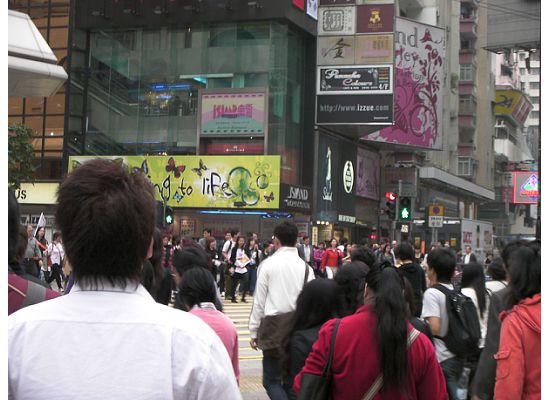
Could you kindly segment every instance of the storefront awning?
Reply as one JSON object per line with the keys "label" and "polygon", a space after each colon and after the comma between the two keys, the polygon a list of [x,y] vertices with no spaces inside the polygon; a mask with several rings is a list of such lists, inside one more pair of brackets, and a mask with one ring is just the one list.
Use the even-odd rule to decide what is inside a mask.
{"label": "storefront awning", "polygon": [[485,200],[495,200],[495,195],[494,191],[489,190],[483,187],[434,167],[421,167],[419,170],[419,178],[422,180],[428,180],[440,185],[444,185],[455,191],[464,191],[470,196]]}
{"label": "storefront awning", "polygon": [[68,77],[63,67],[57,65],[57,59],[48,45],[28,15],[8,9],[8,86],[8,96],[25,97],[47,97],[56,93]]}

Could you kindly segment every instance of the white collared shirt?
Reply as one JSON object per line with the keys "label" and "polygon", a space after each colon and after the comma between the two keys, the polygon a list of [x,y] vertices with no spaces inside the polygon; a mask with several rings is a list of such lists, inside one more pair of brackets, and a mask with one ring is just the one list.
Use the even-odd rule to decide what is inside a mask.
{"label": "white collared shirt", "polygon": [[305,261],[309,263],[311,260],[311,253],[310,249],[311,249],[309,245],[304,245],[304,257]]}
{"label": "white collared shirt", "polygon": [[[125,290],[107,284],[99,291],[84,290],[76,284],[68,295],[27,307],[8,317],[8,353],[9,399],[77,399],[241,399],[227,351],[214,331],[194,315],[156,303],[141,285],[130,284]],[[59,338],[63,343],[50,352],[44,352],[43,341],[38,338]]]}
{"label": "white collared shirt", "polygon": [[[257,281],[254,296],[252,311],[250,316],[249,325],[250,334],[252,338],[256,338],[259,325],[263,317],[269,315],[277,315],[295,310],[296,304],[296,300],[303,287],[304,282],[306,263],[298,256],[298,251],[296,247],[281,247],[271,256],[262,262],[258,268]],[[313,268],[309,267],[308,282],[314,279]]]}

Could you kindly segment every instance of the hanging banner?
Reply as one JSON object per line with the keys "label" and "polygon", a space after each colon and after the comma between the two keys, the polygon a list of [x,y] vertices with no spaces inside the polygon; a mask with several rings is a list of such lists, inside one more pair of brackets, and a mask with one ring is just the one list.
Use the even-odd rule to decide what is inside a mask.
{"label": "hanging banner", "polygon": [[262,209],[279,209],[280,193],[280,156],[240,156],[236,157],[226,156],[106,156],[102,157],[90,156],[70,156],[69,161],[69,172],[91,159],[100,158],[115,159],[127,165],[130,170],[144,173],[154,186],[155,198],[173,207],[216,208]]}
{"label": "hanging banner", "polygon": [[200,135],[233,135],[237,134],[250,135],[264,135],[266,131],[267,111],[267,98],[265,89],[226,89],[224,90],[204,90],[199,93],[200,112],[199,127],[198,127]]}
{"label": "hanging banner", "polygon": [[391,94],[393,90],[393,70],[391,65],[377,66],[361,65],[363,66],[345,66],[323,67],[318,67],[318,80],[317,95],[336,94]]}
{"label": "hanging banner", "polygon": [[355,57],[354,53],[355,45],[355,36],[326,36],[326,37],[317,37],[317,65],[342,65],[353,64]]}
{"label": "hanging banner", "polygon": [[303,11],[305,10],[305,0],[292,0],[292,4],[298,8]]}
{"label": "hanging banner", "polygon": [[367,140],[432,149],[441,149],[442,145],[443,109],[443,85],[444,73],[443,58],[445,54],[445,30],[440,28],[401,18],[396,18],[395,81],[394,125],[363,137]]}
{"label": "hanging banner", "polygon": [[358,35],[355,39],[355,64],[389,63],[393,63],[394,53],[394,34],[387,34],[385,35]]}
{"label": "hanging banner", "polygon": [[513,174],[513,191],[514,193],[512,202],[516,204],[537,204],[539,195],[539,177],[538,172],[525,172],[515,171]]}

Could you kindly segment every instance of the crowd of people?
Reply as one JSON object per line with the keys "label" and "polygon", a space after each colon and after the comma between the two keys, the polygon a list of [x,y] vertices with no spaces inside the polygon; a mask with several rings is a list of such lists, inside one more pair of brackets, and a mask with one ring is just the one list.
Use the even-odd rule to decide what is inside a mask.
{"label": "crowd of people", "polygon": [[[505,246],[498,257],[489,257],[481,265],[469,247],[459,256],[444,243],[435,245],[424,255],[407,242],[353,244],[340,237],[314,246],[306,235],[299,244],[297,226],[287,221],[277,225],[270,240],[260,241],[257,234],[230,230],[219,243],[206,228],[201,239],[171,236],[154,227],[155,211],[153,188],[143,176],[109,160],[92,160],[79,167],[62,182],[58,193],[57,228],[49,244],[42,228],[20,227],[18,206],[12,191],[9,195],[9,332],[8,369],[10,398],[77,398],[184,398],[189,399],[240,398],[239,344],[235,324],[224,314],[222,299],[252,303],[249,325],[251,348],[262,351],[263,385],[271,399],[317,399],[321,378],[330,381],[328,399],[540,399],[540,346],[541,310],[540,241],[514,241]],[[43,337],[64,339],[54,353],[43,353]],[[53,378],[42,372],[63,364]],[[54,280],[58,290],[50,290]]]}

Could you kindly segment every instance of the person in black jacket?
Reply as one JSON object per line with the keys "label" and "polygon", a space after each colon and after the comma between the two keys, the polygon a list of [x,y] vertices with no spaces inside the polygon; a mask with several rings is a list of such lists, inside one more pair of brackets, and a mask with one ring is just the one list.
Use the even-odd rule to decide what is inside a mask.
{"label": "person in black jacket", "polygon": [[341,316],[338,299],[339,286],[334,280],[324,279],[314,279],[306,284],[297,299],[296,310],[287,332],[282,341],[281,357],[284,387],[290,400],[297,399],[292,388],[295,376],[300,372],[318,336],[321,326],[327,321]]}
{"label": "person in black jacket", "polygon": [[409,281],[413,289],[415,308],[413,315],[416,317],[420,317],[422,309],[423,298],[423,294],[426,289],[426,282],[424,270],[420,266],[419,264],[414,261],[415,258],[413,246],[406,242],[403,242],[397,246],[396,255],[395,253],[400,274]]}

